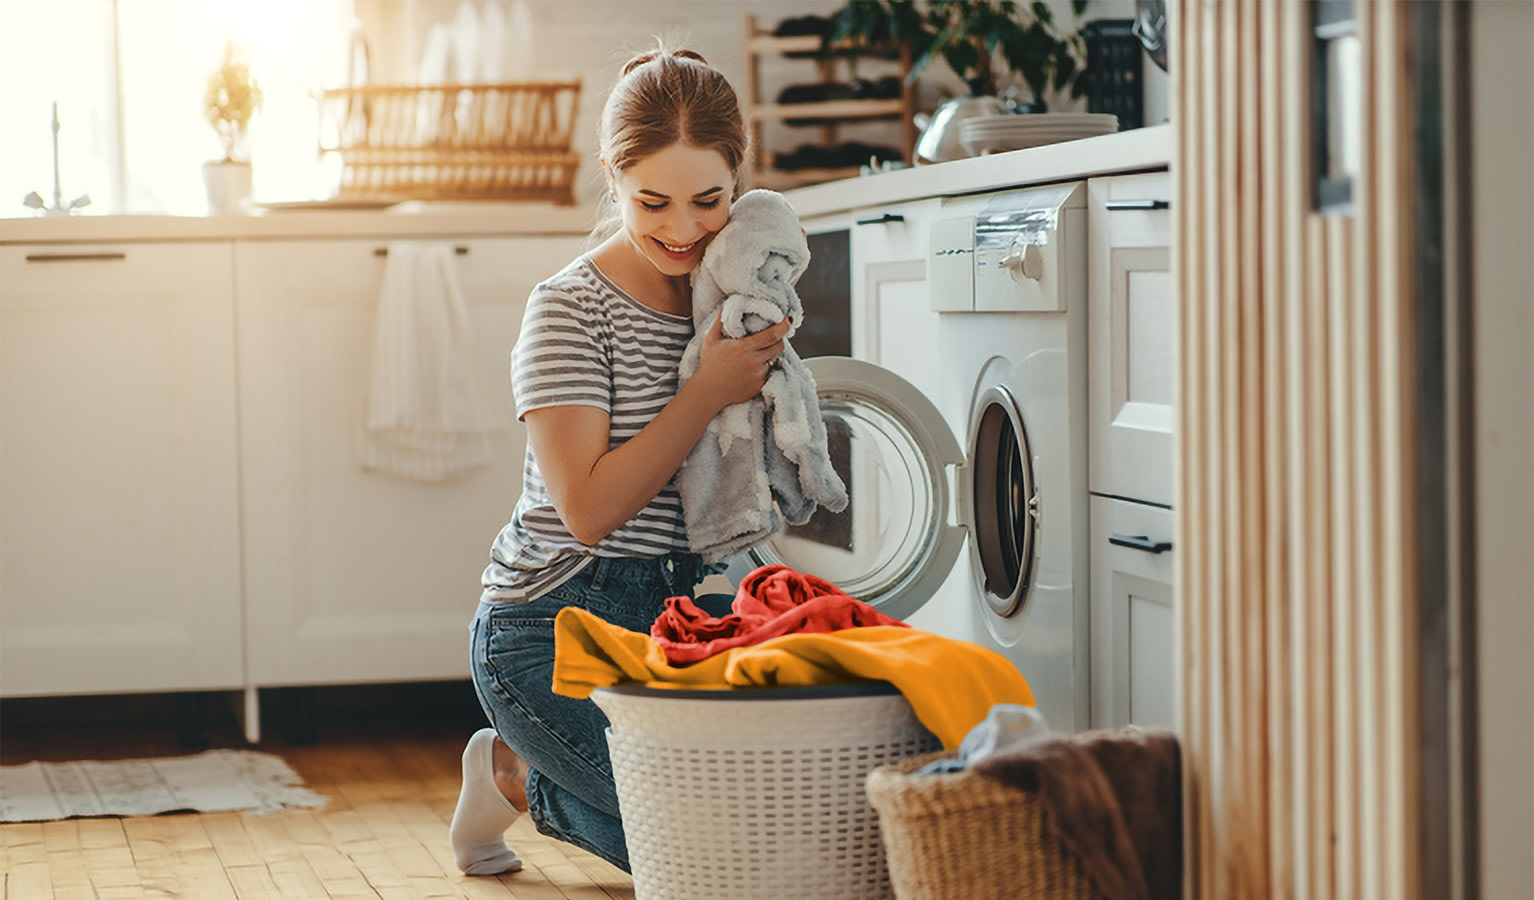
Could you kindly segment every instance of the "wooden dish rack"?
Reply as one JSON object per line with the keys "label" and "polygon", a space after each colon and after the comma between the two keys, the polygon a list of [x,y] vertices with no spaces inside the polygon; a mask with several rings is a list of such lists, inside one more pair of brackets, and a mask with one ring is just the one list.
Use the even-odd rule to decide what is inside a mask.
{"label": "wooden dish rack", "polygon": [[342,163],[340,197],[382,196],[422,200],[496,200],[547,201],[562,205],[574,205],[574,177],[580,157],[570,149],[581,84],[580,80],[472,84],[364,86],[326,90],[321,97],[322,153],[339,153]]}

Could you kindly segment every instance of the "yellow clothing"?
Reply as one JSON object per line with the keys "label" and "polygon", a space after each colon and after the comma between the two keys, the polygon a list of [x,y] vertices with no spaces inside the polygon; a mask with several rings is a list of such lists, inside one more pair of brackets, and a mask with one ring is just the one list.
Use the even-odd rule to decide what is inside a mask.
{"label": "yellow clothing", "polygon": [[878,681],[890,682],[905,696],[918,718],[950,750],[957,748],[967,731],[983,720],[994,703],[1032,705],[1036,702],[1025,679],[1006,658],[979,645],[905,627],[871,626],[824,633],[783,635],[756,645],[734,648],[685,667],[670,666],[660,646],[650,636],[626,630],[579,608],[565,608],[558,613],[555,624],[554,693],[576,698],[587,698],[595,688],[623,684],[665,688],[715,689],[800,686]]}

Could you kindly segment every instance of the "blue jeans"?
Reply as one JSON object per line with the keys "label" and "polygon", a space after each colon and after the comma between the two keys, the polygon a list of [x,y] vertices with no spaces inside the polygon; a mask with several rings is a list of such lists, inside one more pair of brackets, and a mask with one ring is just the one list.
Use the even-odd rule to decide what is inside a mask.
{"label": "blue jeans", "polygon": [[541,832],[585,849],[630,872],[630,868],[605,734],[607,719],[593,702],[556,695],[551,690],[554,661],[553,619],[566,606],[583,608],[610,623],[647,634],[668,596],[691,595],[706,573],[700,558],[690,553],[676,553],[658,558],[599,558],[550,593],[526,603],[480,604],[472,624],[471,662],[474,685],[481,704],[500,738],[529,764],[527,793],[531,818]]}

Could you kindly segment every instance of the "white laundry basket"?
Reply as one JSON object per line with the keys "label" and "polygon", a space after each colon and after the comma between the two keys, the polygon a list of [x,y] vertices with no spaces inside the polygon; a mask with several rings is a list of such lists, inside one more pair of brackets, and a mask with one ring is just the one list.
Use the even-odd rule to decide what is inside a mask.
{"label": "white laundry basket", "polygon": [[877,817],[864,792],[867,773],[884,764],[940,749],[940,743],[916,718],[905,698],[886,683],[745,690],[664,690],[629,686],[597,689],[592,698],[609,718],[608,739],[637,900],[889,900],[893,897]]}

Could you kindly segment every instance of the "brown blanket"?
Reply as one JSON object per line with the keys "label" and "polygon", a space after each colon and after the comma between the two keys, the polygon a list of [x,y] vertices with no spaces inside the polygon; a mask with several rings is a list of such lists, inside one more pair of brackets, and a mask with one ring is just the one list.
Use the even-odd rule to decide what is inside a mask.
{"label": "brown blanket", "polygon": [[1169,732],[1126,728],[1039,740],[1015,751],[986,758],[973,766],[973,771],[1038,796],[1052,825],[1108,900],[1180,900],[1182,874],[1180,765],[1177,738]]}

